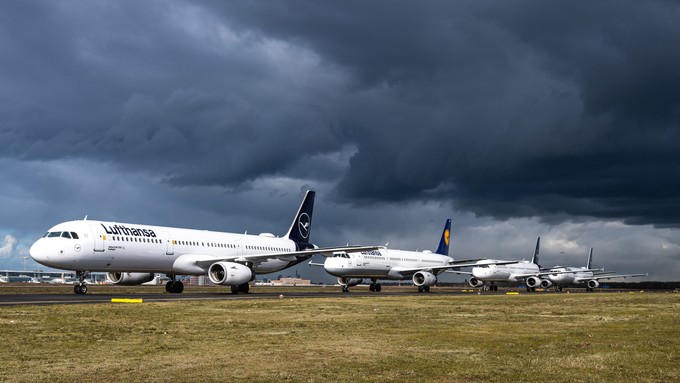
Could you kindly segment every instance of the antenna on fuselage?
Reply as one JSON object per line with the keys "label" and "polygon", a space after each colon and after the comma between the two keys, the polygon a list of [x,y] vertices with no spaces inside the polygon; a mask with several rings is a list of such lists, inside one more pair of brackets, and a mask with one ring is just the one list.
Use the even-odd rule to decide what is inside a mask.
{"label": "antenna on fuselage", "polygon": [[86,214],[83,220],[83,221],[87,221],[88,215]]}

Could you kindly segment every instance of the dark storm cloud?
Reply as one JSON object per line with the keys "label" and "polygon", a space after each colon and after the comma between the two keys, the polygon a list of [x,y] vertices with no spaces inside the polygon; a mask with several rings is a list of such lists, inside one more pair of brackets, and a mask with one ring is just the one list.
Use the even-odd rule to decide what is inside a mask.
{"label": "dark storm cloud", "polygon": [[679,6],[671,2],[638,2],[614,1],[590,3],[532,2],[467,3],[435,2],[415,5],[407,2],[356,2],[334,7],[318,2],[302,2],[293,10],[280,3],[278,7],[254,3],[224,12],[236,24],[308,46],[330,62],[348,69],[353,74],[355,102],[345,103],[349,124],[358,127],[358,150],[340,184],[340,195],[352,201],[400,201],[436,198],[456,200],[460,208],[500,218],[535,215],[561,220],[574,215],[622,219],[634,224],[679,225],[680,210],[680,149],[680,71],[680,52],[676,48],[680,43]]}
{"label": "dark storm cloud", "polygon": [[604,1],[595,3],[551,2],[441,2],[363,1],[338,3],[313,1],[279,2],[21,2],[0,4],[0,125],[0,157],[32,160],[84,159],[113,165],[121,171],[147,175],[178,188],[217,186],[239,191],[261,178],[282,177],[336,183],[335,200],[361,205],[432,200],[455,203],[458,208],[500,219],[537,216],[551,223],[584,216],[672,226],[680,225],[680,139],[678,130],[680,95],[679,6],[671,2]]}

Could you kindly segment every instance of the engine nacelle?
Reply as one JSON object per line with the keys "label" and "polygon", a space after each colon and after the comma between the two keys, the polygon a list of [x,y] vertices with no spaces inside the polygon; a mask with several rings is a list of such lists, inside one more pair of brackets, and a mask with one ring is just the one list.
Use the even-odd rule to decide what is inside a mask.
{"label": "engine nacelle", "polygon": [[140,273],[118,272],[106,272],[106,278],[109,283],[117,285],[139,285],[153,280],[156,274],[152,273]]}
{"label": "engine nacelle", "polygon": [[419,271],[414,274],[412,279],[414,284],[419,287],[422,286],[427,287],[435,285],[437,282],[437,277],[433,274],[429,272],[423,271]]}
{"label": "engine nacelle", "polygon": [[341,277],[337,278],[337,280],[340,285],[342,285],[350,287],[356,286],[363,282],[364,281],[360,278],[356,278]]}
{"label": "engine nacelle", "polygon": [[593,279],[594,280],[590,280],[587,282],[587,286],[592,289],[592,288],[596,288],[600,285],[598,281]]}
{"label": "engine nacelle", "polygon": [[253,279],[254,275],[251,269],[243,264],[232,262],[216,262],[211,265],[208,271],[208,275],[211,282],[218,285],[223,285],[236,286],[245,284]]}
{"label": "engine nacelle", "polygon": [[526,278],[526,285],[531,288],[534,288],[540,286],[541,282],[541,279],[537,277],[533,276]]}
{"label": "engine nacelle", "polygon": [[546,279],[542,279],[540,283],[540,286],[543,288],[548,288],[552,286],[553,284],[550,280]]}
{"label": "engine nacelle", "polygon": [[468,284],[472,287],[479,288],[477,287],[482,287],[484,284],[484,282],[473,277],[468,280]]}

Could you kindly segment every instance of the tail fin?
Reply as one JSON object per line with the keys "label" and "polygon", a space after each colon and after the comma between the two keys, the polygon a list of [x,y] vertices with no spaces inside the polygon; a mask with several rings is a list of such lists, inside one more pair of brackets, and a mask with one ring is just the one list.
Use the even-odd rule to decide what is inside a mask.
{"label": "tail fin", "polygon": [[308,190],[301,204],[286,236],[287,237],[297,243],[304,244],[308,244],[311,230],[313,208],[315,195],[315,191]]}
{"label": "tail fin", "polygon": [[591,269],[592,261],[593,252],[593,248],[591,246],[590,250],[588,260],[586,267],[586,269]]}
{"label": "tail fin", "polygon": [[447,219],[438,247],[436,251],[437,254],[448,256],[449,250],[450,235],[451,225],[451,219]]}
{"label": "tail fin", "polygon": [[535,264],[539,264],[539,257],[540,239],[540,235],[537,239],[534,255],[533,256],[531,262]]}

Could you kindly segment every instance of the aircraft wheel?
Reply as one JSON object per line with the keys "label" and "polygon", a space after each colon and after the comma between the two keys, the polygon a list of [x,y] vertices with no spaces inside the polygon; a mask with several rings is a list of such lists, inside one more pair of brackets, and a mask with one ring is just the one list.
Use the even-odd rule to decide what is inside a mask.
{"label": "aircraft wheel", "polygon": [[80,292],[81,290],[80,294],[86,294],[88,289],[87,290],[87,286],[83,284],[83,285],[80,286]]}
{"label": "aircraft wheel", "polygon": [[376,284],[375,286],[375,290],[376,292],[380,292],[381,290],[381,284]]}
{"label": "aircraft wheel", "polygon": [[239,291],[240,292],[246,294],[249,292],[249,284],[247,283],[240,285],[238,289]]}
{"label": "aircraft wheel", "polygon": [[369,286],[369,290],[372,292],[376,291],[375,290],[375,284],[373,283],[372,282]]}
{"label": "aircraft wheel", "polygon": [[77,294],[82,294],[82,290],[80,285],[75,285],[74,288],[74,293]]}
{"label": "aircraft wheel", "polygon": [[182,282],[180,281],[176,281],[174,285],[173,292],[174,293],[178,293],[178,294],[183,292],[184,287]]}
{"label": "aircraft wheel", "polygon": [[231,287],[231,293],[234,294],[238,294],[239,292],[239,286],[233,285],[229,287]]}
{"label": "aircraft wheel", "polygon": [[183,283],[180,281],[170,281],[166,283],[166,292],[171,293],[182,293],[183,291]]}

